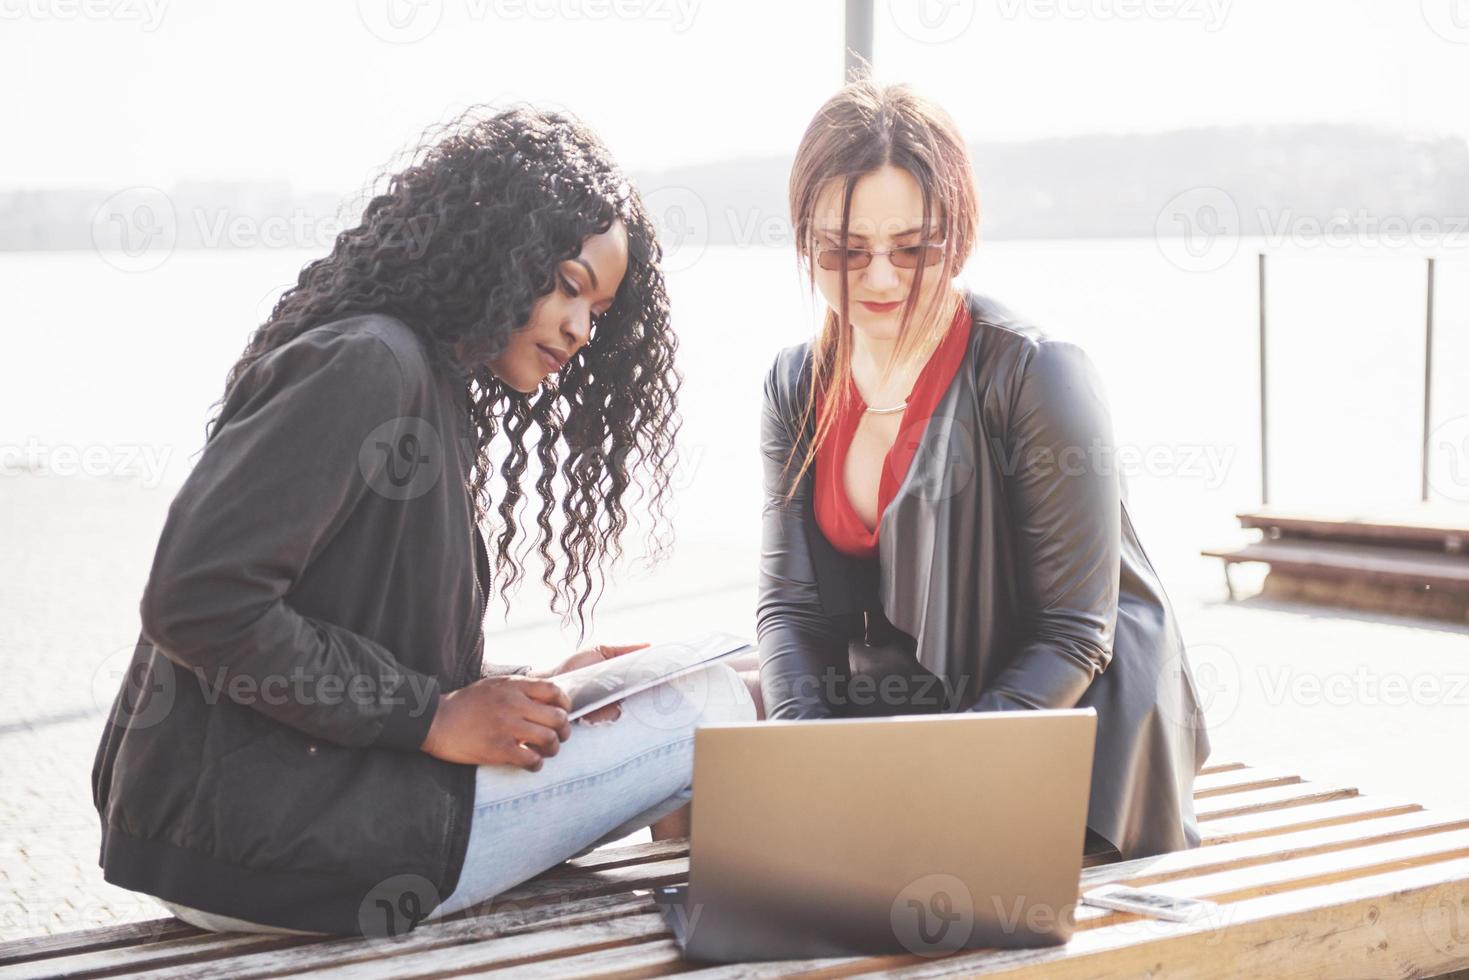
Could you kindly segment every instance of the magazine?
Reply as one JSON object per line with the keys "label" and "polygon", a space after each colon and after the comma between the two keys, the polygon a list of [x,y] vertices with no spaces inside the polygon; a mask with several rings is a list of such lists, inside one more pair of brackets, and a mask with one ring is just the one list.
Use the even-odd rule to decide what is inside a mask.
{"label": "magazine", "polygon": [[672,680],[696,672],[724,658],[756,649],[747,641],[726,633],[711,633],[689,641],[659,644],[618,656],[549,678],[565,691],[573,707],[568,717],[573,720],[600,708]]}

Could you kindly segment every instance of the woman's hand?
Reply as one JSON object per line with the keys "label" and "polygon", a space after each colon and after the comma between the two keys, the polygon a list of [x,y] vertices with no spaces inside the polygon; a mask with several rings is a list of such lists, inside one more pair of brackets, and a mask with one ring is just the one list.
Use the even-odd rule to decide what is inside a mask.
{"label": "woman's hand", "polygon": [[[613,645],[601,644],[578,652],[548,672],[532,672],[532,677],[550,677],[587,666],[618,656],[649,647],[649,642],[629,645]],[[578,720],[594,724],[614,720],[620,717],[621,710],[619,701],[587,714]]]}
{"label": "woman's hand", "polygon": [[564,690],[547,680],[517,675],[488,677],[442,696],[430,728],[420,750],[448,762],[478,765],[509,764],[532,772],[539,771],[545,758],[557,754],[561,742],[570,737],[570,725],[567,716],[571,706]]}

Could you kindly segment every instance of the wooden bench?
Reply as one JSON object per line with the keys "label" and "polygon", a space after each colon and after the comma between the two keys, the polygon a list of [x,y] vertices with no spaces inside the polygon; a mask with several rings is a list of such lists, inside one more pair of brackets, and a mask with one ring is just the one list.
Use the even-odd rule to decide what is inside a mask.
{"label": "wooden bench", "polygon": [[1268,537],[1285,537],[1374,544],[1456,555],[1469,555],[1469,511],[1450,505],[1434,504],[1389,510],[1380,509],[1350,513],[1310,512],[1277,508],[1237,514],[1242,527],[1263,530]]}
{"label": "wooden bench", "polygon": [[1237,514],[1242,527],[1259,530],[1262,538],[1238,548],[1202,550],[1202,555],[1223,560],[1229,599],[1237,598],[1230,568],[1240,562],[1261,562],[1270,566],[1263,593],[1267,597],[1446,619],[1457,622],[1469,621],[1469,511],[1452,505],[1420,505],[1414,508],[1347,514],[1330,514],[1276,509]]}
{"label": "wooden bench", "polygon": [[1354,788],[1313,783],[1286,772],[1231,763],[1208,766],[1197,779],[1194,796],[1204,843],[1198,848],[1122,863],[1112,854],[1087,856],[1080,889],[1117,881],[1217,901],[1221,907],[1210,919],[1175,924],[1078,905],[1076,933],[1067,945],[1048,949],[967,951],[940,958],[889,956],[708,967],[683,961],[646,889],[687,880],[687,845],[673,842],[601,850],[552,870],[480,908],[389,941],[203,933],[171,918],[0,944],[0,977],[275,977],[308,973],[330,977],[492,975],[523,977],[639,977],[679,973],[705,978],[792,975],[820,976],[1191,977],[1424,977],[1469,967],[1469,815],[1430,811],[1415,803],[1361,794]]}

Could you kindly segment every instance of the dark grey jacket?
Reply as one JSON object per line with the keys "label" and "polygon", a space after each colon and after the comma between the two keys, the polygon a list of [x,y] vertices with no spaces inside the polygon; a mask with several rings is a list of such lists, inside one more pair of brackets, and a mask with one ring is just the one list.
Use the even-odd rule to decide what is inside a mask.
{"label": "dark grey jacket", "polygon": [[[1192,781],[1210,750],[1175,614],[1129,519],[1115,462],[1109,413],[1097,374],[1081,348],[1045,338],[986,297],[967,295],[974,330],[965,360],[924,431],[910,470],[880,520],[878,557],[861,561],[836,552],[814,521],[809,471],[788,504],[783,498],[797,467],[785,468],[793,445],[804,447],[812,429],[796,432],[809,389],[809,343],[780,352],[766,381],[762,436],[766,475],[758,617],[762,685],[768,714],[774,718],[820,718],[853,713],[860,700],[849,688],[861,662],[907,660],[915,677],[933,675],[942,686],[929,711],[1095,707],[1099,720],[1087,825],[1130,859],[1199,844],[1192,802]],[[906,692],[923,697],[916,679]]]}
{"label": "dark grey jacket", "polygon": [[481,675],[483,592],[489,566],[465,489],[470,433],[464,378],[433,369],[417,336],[398,319],[369,314],[318,326],[253,363],[223,406],[218,426],[170,508],[141,605],[141,637],[98,749],[93,775],[94,799],[102,821],[101,862],[107,881],[192,908],[288,928],[347,933],[398,931],[452,893],[460,874],[474,794],[474,767],[444,763],[418,751],[441,695]]}

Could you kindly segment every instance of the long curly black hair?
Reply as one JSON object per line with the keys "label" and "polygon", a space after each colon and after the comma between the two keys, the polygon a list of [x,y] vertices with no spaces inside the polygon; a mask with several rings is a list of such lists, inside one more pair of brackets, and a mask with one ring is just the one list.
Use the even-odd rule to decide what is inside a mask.
{"label": "long curly black hair", "polygon": [[[589,599],[594,610],[605,583],[605,566],[622,557],[621,536],[629,524],[623,496],[634,484],[649,513],[649,560],[663,558],[672,540],[665,508],[678,432],[676,350],[655,227],[636,192],[595,134],[569,115],[521,105],[498,110],[474,106],[446,125],[430,127],[404,167],[376,179],[387,186],[367,202],[359,224],[337,235],[330,254],[307,264],[258,329],[227,376],[225,399],[255,360],[321,323],[364,312],[393,314],[423,337],[437,365],[462,375],[477,444],[469,491],[480,524],[496,511],[501,526],[494,542],[495,579],[508,615],[510,595],[521,581],[524,552],[535,542],[553,609],[568,626],[574,612],[584,639]],[[579,253],[585,238],[605,231],[620,218],[629,238],[629,268],[608,311],[593,321],[591,338],[555,381],[529,396],[502,384],[486,365],[528,321],[535,303],[555,287],[555,269]],[[538,457],[536,534],[515,553],[530,452]],[[558,537],[552,523],[558,474],[564,488],[559,504],[563,524]],[[498,505],[492,498],[497,454],[502,487]],[[492,444],[501,433],[509,447],[492,455]]]}

